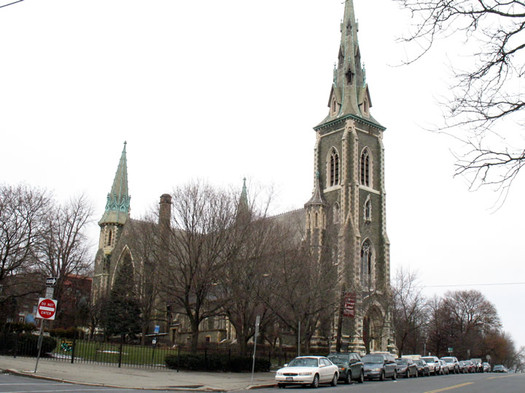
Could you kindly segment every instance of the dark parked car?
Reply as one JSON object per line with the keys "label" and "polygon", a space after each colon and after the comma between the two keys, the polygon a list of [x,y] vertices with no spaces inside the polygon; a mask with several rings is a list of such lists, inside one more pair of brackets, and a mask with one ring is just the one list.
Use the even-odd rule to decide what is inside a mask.
{"label": "dark parked car", "polygon": [[356,381],[360,383],[364,383],[364,366],[360,356],[356,353],[331,353],[328,357],[333,363],[339,367],[339,379],[343,381],[348,384],[352,381]]}
{"label": "dark parked car", "polygon": [[414,362],[417,367],[419,376],[430,376],[430,368],[428,364],[423,360],[421,359],[417,359],[419,360],[415,360]]}
{"label": "dark parked car", "polygon": [[407,378],[414,377],[418,377],[418,370],[416,365],[412,359],[405,358],[395,359],[397,365],[397,369],[396,369],[398,377],[399,376],[403,376]]}
{"label": "dark parked car", "polygon": [[388,353],[372,353],[366,355],[362,357],[362,361],[364,365],[365,379],[378,379],[382,381],[386,378],[392,378],[394,381],[397,377],[397,370],[396,372],[397,365],[394,356]]}

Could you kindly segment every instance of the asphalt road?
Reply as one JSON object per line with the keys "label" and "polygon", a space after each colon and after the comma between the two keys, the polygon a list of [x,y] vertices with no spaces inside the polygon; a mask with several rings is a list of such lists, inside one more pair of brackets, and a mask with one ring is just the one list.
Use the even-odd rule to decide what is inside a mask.
{"label": "asphalt road", "polygon": [[[5,393],[79,393],[97,393],[101,392],[108,393],[136,393],[140,391],[133,389],[120,389],[104,387],[89,386],[72,384],[50,381],[34,378],[5,374],[0,374],[0,392]],[[159,393],[159,390],[140,390],[141,393]]]}
{"label": "asphalt road", "polygon": [[[406,379],[404,378],[393,381],[387,380],[383,382],[375,381],[367,381],[363,384],[354,384],[350,385],[340,384],[335,387],[326,386],[322,385],[317,391],[319,393],[389,393],[437,393],[441,392],[454,393],[525,393],[525,374],[500,374],[487,373],[483,374],[468,374],[422,377]],[[315,390],[310,388],[294,387],[293,386],[279,391],[283,393],[288,391],[291,393],[296,390],[303,391],[307,390],[310,391]],[[276,393],[276,388],[271,389],[258,389],[257,393],[271,392]]]}

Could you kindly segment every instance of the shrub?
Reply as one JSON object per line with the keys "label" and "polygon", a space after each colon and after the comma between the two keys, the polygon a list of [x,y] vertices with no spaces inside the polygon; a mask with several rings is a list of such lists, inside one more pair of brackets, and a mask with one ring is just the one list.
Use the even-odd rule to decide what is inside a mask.
{"label": "shrub", "polygon": [[[200,354],[181,354],[180,356],[176,355],[167,355],[165,358],[165,362],[168,368],[198,371],[221,371],[242,372],[251,371],[252,367],[252,357],[231,356],[227,354],[202,355]],[[255,371],[270,371],[270,363],[267,359],[256,358],[255,365]]]}
{"label": "shrub", "polygon": [[[16,335],[17,334],[2,335],[0,338],[0,353],[5,354],[13,354],[15,353],[22,356],[32,356],[36,357],[38,353],[38,340],[39,336],[27,333]],[[56,340],[51,337],[43,337],[42,344],[41,355],[43,356],[47,353],[53,351],[56,346]]]}
{"label": "shrub", "polygon": [[64,338],[72,339],[76,337],[81,337],[83,333],[81,329],[77,329],[77,328],[72,327],[67,329],[63,328],[58,328],[49,330],[51,337]]}

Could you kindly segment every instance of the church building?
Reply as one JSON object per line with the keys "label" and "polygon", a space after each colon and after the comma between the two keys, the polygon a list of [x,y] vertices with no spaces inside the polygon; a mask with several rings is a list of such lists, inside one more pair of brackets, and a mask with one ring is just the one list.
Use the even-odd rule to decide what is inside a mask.
{"label": "church building", "polygon": [[[340,27],[341,38],[337,61],[333,71],[333,82],[329,92],[327,116],[314,128],[315,134],[313,193],[302,209],[282,214],[299,216],[304,220],[305,240],[319,259],[329,258],[332,265],[337,267],[338,278],[335,296],[340,297],[341,309],[330,317],[333,331],[333,349],[360,352],[386,351],[395,352],[391,312],[390,265],[390,245],[386,230],[386,194],[385,190],[383,133],[386,129],[371,114],[372,101],[361,57],[353,0],[346,0],[343,20]],[[120,259],[131,258],[132,250],[121,238],[130,221],[126,153],[125,145],[108,199],[105,210],[100,222],[100,238],[93,282],[94,300],[110,290]],[[159,220],[169,220],[170,195],[163,195],[161,199]],[[223,327],[226,335],[233,334],[226,323]]]}

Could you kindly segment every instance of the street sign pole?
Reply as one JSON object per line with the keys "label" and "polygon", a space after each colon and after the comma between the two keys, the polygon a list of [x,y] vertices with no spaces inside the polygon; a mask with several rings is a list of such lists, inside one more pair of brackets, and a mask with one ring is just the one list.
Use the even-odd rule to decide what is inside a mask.
{"label": "street sign pole", "polygon": [[40,356],[41,352],[42,343],[43,337],[43,333],[44,319],[41,319],[41,323],[38,341],[37,348],[37,356],[34,373],[36,374]]}
{"label": "street sign pole", "polygon": [[252,368],[251,383],[253,383],[255,366],[256,354],[257,337],[259,333],[260,317],[261,316],[257,315],[255,325],[254,344],[254,350],[253,355]]}

